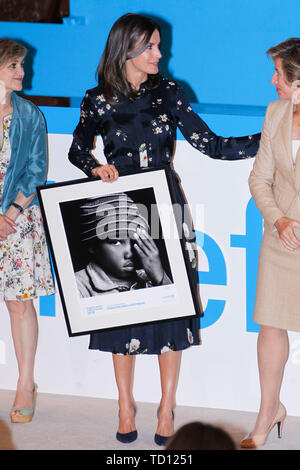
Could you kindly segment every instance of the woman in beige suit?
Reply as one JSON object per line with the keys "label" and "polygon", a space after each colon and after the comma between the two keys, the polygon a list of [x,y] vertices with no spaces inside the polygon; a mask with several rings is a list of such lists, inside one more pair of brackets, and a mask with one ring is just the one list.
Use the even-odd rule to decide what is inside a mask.
{"label": "woman in beige suit", "polygon": [[260,147],[249,180],[250,189],[256,204],[264,218],[264,233],[260,251],[254,319],[261,326],[258,338],[258,359],[261,393],[260,409],[254,429],[248,437],[242,441],[241,446],[245,448],[255,448],[264,444],[272,428],[277,424],[279,437],[281,437],[282,425],[287,412],[280,401],[280,390],[285,366],[289,353],[289,346],[287,330],[300,331],[300,117],[300,38],[292,38],[268,50],[267,52],[274,60],[275,72],[270,83],[275,85],[280,101],[273,102],[268,106],[264,122]]}

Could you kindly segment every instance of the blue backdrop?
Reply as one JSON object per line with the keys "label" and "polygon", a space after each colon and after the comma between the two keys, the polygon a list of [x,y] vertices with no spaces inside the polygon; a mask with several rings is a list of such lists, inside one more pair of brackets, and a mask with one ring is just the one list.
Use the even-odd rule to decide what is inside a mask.
{"label": "blue backdrop", "polygon": [[[114,21],[121,15],[129,11],[148,14],[157,18],[162,23],[162,51],[164,55],[161,69],[166,73],[182,83],[191,102],[213,105],[245,105],[265,107],[269,101],[277,99],[273,88],[270,83],[273,67],[265,52],[269,47],[287,38],[299,35],[299,0],[289,0],[284,3],[280,0],[142,0],[70,0],[70,18],[66,19],[62,25],[19,23],[0,23],[1,35],[23,40],[35,49],[34,57],[29,59],[27,67],[26,92],[30,94],[43,95],[81,97],[86,89],[95,85],[95,71],[104,46],[107,35]],[[260,113],[258,109],[249,109],[245,108],[244,112]],[[236,114],[244,111],[237,110],[233,106],[230,110]],[[222,106],[217,110],[214,106],[213,111],[222,112]],[[205,110],[211,113],[211,108],[206,105]]]}

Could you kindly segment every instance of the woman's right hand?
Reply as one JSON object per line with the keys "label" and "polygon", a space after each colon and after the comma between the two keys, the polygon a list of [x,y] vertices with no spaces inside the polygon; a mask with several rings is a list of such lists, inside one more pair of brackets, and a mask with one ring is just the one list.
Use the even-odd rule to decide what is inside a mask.
{"label": "woman's right hand", "polygon": [[0,241],[6,240],[7,237],[11,234],[15,232],[16,232],[15,228],[17,224],[15,222],[5,215],[0,215]]}
{"label": "woman's right hand", "polygon": [[285,247],[290,250],[300,250],[300,243],[299,239],[295,236],[294,229],[296,228],[300,230],[300,224],[298,221],[285,217],[281,217],[274,224],[278,232],[280,239]]}
{"label": "woman's right hand", "polygon": [[164,272],[160,257],[159,251],[155,243],[150,235],[144,230],[138,227],[134,234],[135,242],[134,247],[138,255],[144,270],[150,279],[156,285],[160,285],[164,277]]}
{"label": "woman's right hand", "polygon": [[115,166],[110,164],[106,164],[94,168],[92,171],[92,175],[100,177],[102,181],[107,182],[113,182],[117,180],[119,176],[119,174]]}

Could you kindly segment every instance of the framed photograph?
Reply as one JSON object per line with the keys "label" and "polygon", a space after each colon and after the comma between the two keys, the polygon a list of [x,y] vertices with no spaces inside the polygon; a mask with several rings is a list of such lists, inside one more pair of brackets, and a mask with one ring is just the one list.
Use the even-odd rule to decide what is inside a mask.
{"label": "framed photograph", "polygon": [[56,277],[68,330],[69,336],[82,335],[101,330],[200,315],[198,296],[188,255],[182,236],[181,208],[175,200],[170,170],[164,167],[131,172],[119,177],[117,181],[110,184],[94,178],[88,178],[39,186],[37,190]]}

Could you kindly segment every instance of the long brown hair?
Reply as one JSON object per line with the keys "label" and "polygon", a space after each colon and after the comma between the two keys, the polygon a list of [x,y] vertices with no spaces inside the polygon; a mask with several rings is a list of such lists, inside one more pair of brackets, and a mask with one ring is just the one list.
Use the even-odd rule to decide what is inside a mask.
{"label": "long brown hair", "polygon": [[[160,34],[160,26],[153,19],[139,14],[127,13],[118,19],[113,25],[109,34],[103,54],[97,69],[97,74],[98,82],[103,86],[103,93],[107,101],[114,102],[116,96],[122,95],[129,99],[133,99],[137,97],[137,91],[133,90],[126,77],[125,62],[129,58],[129,54],[140,41],[142,47],[148,43],[154,31],[158,30]],[[160,80],[160,74],[148,75],[150,87],[156,87]]]}

